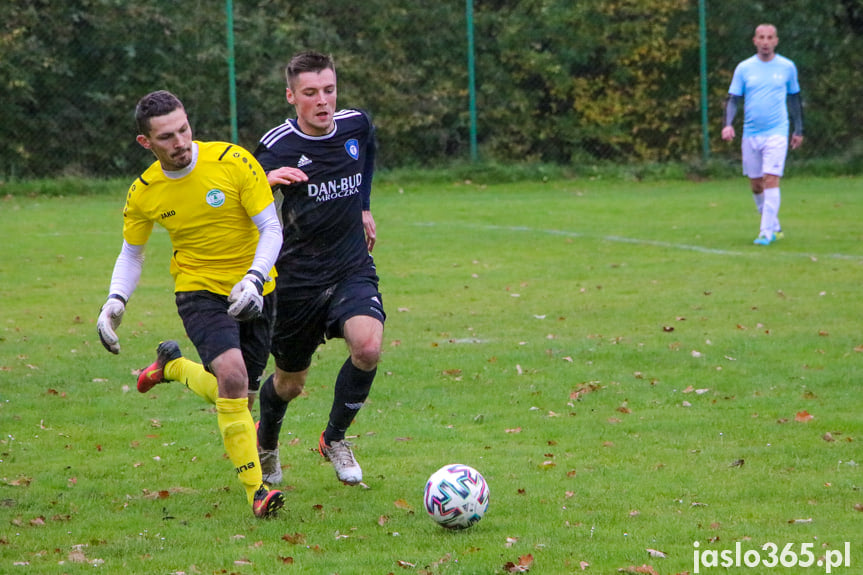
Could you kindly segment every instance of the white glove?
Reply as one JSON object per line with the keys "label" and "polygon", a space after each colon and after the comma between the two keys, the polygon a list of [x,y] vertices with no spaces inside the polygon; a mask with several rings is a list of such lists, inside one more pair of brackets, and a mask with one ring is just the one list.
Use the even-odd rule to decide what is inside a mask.
{"label": "white glove", "polygon": [[238,321],[246,321],[255,319],[261,316],[263,308],[263,285],[264,281],[263,276],[254,270],[250,270],[233,288],[227,302],[231,303],[228,309],[228,314]]}
{"label": "white glove", "polygon": [[122,321],[122,317],[125,311],[125,305],[124,301],[116,296],[111,296],[102,307],[97,323],[97,330],[102,344],[110,353],[118,354],[120,350],[119,340],[115,331]]}

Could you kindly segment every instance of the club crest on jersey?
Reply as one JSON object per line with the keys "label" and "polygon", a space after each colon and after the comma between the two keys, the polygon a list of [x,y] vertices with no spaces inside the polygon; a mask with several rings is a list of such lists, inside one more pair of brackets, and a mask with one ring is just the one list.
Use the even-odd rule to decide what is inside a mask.
{"label": "club crest on jersey", "polygon": [[345,144],[345,148],[349,156],[355,160],[358,160],[359,156],[359,147],[357,139],[349,139]]}
{"label": "club crest on jersey", "polygon": [[213,189],[208,191],[206,195],[206,202],[212,207],[217,208],[221,206],[225,203],[225,195],[223,191],[217,189]]}

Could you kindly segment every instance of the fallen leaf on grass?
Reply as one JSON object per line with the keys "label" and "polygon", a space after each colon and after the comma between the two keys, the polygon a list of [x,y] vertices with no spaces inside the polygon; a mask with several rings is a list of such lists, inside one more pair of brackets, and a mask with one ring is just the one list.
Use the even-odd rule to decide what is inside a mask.
{"label": "fallen leaf on grass", "polygon": [[834,442],[835,440],[834,436],[829,432],[826,432],[822,437],[823,440],[827,442]]}
{"label": "fallen leaf on grass", "polygon": [[403,560],[398,560],[397,564],[401,567],[406,569],[413,568],[417,565],[415,563],[411,563]]}
{"label": "fallen leaf on grass", "polygon": [[571,392],[569,398],[572,400],[579,400],[584,395],[600,390],[603,387],[597,382],[592,382],[581,383],[578,387]]}
{"label": "fallen leaf on grass", "polygon": [[651,557],[660,558],[667,558],[667,554],[663,552],[655,549],[649,548],[645,549]]}
{"label": "fallen leaf on grass", "polygon": [[812,523],[814,519],[810,518],[807,518],[803,519],[793,519],[788,521],[789,524],[801,524]]}
{"label": "fallen leaf on grass", "polygon": [[530,554],[519,556],[518,563],[508,562],[504,565],[504,570],[509,573],[517,573],[528,572],[534,560],[533,556]]}
{"label": "fallen leaf on grass", "polygon": [[27,487],[32,481],[32,477],[20,476],[18,478],[11,481],[6,482],[7,485],[12,486],[20,486]]}
{"label": "fallen leaf on grass", "polygon": [[854,505],[854,508],[856,511],[863,512],[863,504],[859,503],[858,503]]}
{"label": "fallen leaf on grass", "polygon": [[580,561],[579,564],[579,566],[582,571],[586,570],[589,566],[590,564],[586,561]]}
{"label": "fallen leaf on grass", "polygon": [[805,410],[798,412],[795,416],[795,421],[798,422],[805,423],[810,421],[815,418]]}
{"label": "fallen leaf on grass", "polygon": [[281,537],[281,539],[291,544],[300,545],[305,543],[306,539],[305,535],[299,532],[292,534],[286,534]]}
{"label": "fallen leaf on grass", "polygon": [[142,496],[146,499],[167,499],[173,494],[191,493],[193,490],[183,487],[171,487],[171,488],[154,491],[144,488],[142,490]]}
{"label": "fallen leaf on grass", "polygon": [[412,509],[411,505],[405,500],[403,499],[397,499],[394,503],[395,507],[399,508],[404,510],[411,511]]}

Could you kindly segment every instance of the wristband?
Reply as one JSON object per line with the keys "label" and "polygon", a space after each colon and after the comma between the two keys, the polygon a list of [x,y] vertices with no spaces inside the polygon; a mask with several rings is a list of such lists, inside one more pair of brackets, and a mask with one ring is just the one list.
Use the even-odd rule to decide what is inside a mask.
{"label": "wristband", "polygon": [[127,304],[127,300],[125,298],[118,294],[110,294],[107,299],[116,299],[122,302],[124,306]]}
{"label": "wristband", "polygon": [[252,275],[259,279],[262,285],[266,283],[267,280],[263,274],[262,274],[258,271],[254,269],[249,269],[246,273],[246,275]]}

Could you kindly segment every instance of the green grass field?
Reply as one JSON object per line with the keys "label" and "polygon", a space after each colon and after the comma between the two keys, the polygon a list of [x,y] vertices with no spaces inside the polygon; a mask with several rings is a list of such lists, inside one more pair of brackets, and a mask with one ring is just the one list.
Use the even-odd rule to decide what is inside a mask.
{"label": "green grass field", "polygon": [[[255,521],[224,454],[213,410],[178,384],[163,384],[146,395],[136,393],[132,371],[151,362],[159,340],[176,337],[194,358],[174,309],[167,234],[153,233],[142,279],[119,330],[123,352],[115,357],[101,349],[94,326],[120,246],[124,190],[86,197],[5,196],[0,208],[0,573],[237,574],[507,573],[694,573],[694,553],[758,550],[768,562],[767,543],[813,553],[812,567],[708,567],[710,554],[700,573],[824,573],[838,551],[851,566],[832,566],[832,573],[859,573],[863,567],[863,417],[863,334],[860,327],[863,268],[863,179],[787,178],[783,183],[782,223],[787,238],[769,247],[752,246],[759,223],[745,179],[635,183],[586,179],[482,185],[465,182],[438,185],[395,178],[378,184],[372,201],[379,234],[375,252],[387,314],[384,357],[370,400],[351,429],[368,488],[342,486],[314,449],[331,402],[333,379],[347,352],[339,340],[321,347],[310,374],[307,394],[288,408],[281,446],[288,503],[278,520]],[[452,461],[476,466],[490,483],[491,502],[487,517],[470,530],[448,533],[430,521],[422,507],[424,481],[437,468]]]}

